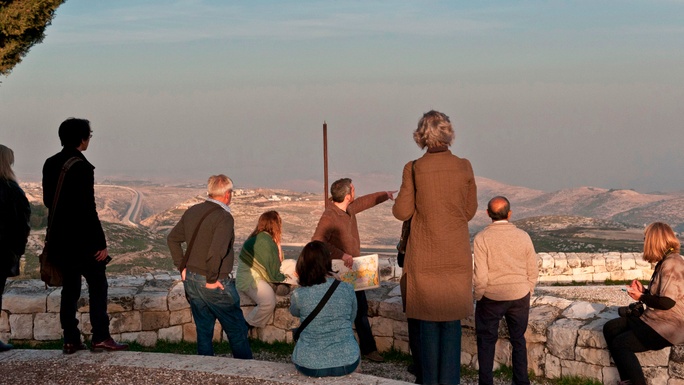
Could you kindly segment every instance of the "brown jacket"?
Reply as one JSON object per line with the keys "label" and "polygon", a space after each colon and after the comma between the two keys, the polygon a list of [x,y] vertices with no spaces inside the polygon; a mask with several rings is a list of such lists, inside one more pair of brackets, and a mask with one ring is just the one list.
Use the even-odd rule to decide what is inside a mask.
{"label": "brown jacket", "polygon": [[668,297],[675,301],[675,306],[667,310],[662,310],[651,308],[646,309],[641,318],[642,320],[664,338],[674,345],[676,345],[684,343],[684,304],[684,260],[678,253],[671,253],[664,258],[656,268],[653,275],[651,283],[648,290],[651,295]]}
{"label": "brown jacket", "polygon": [[195,240],[186,266],[187,270],[205,276],[207,283],[213,284],[219,279],[228,278],[234,266],[234,220],[231,214],[222,208],[215,209],[220,206],[210,200],[193,206],[185,212],[176,226],[172,229],[167,238],[167,244],[170,250],[175,266],[180,267],[184,253],[182,243],[189,243],[195,230],[204,214],[210,210],[214,210],[204,220]]}
{"label": "brown jacket", "polygon": [[450,151],[428,152],[415,162],[415,176],[416,192],[414,198],[414,183],[412,177],[412,161],[404,166],[401,187],[393,208],[393,213],[396,218],[403,221],[413,217],[411,231],[408,241],[404,270],[407,282],[406,315],[410,318],[438,322],[459,320],[470,316],[473,312],[472,278],[473,264],[469,238],[468,222],[475,214],[477,207],[477,196],[474,176],[470,161],[454,156]]}
{"label": "brown jacket", "polygon": [[331,202],[323,213],[312,238],[312,241],[318,240],[327,244],[333,259],[341,259],[345,253],[355,257],[360,256],[360,243],[356,214],[385,201],[389,198],[386,191],[370,194],[359,197],[349,204],[347,211],[343,211],[333,204]]}

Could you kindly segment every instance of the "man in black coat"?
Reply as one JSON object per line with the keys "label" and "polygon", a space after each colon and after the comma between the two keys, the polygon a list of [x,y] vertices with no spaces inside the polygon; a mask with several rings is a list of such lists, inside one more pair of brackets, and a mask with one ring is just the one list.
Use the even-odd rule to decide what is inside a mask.
{"label": "man in black coat", "polygon": [[[81,292],[81,276],[86,277],[89,293],[90,319],[92,326],[91,351],[112,350],[125,350],[127,345],[115,343],[109,332],[109,319],[107,313],[107,295],[108,285],[105,273],[106,265],[109,261],[105,236],[96,209],[94,193],[94,166],[86,160],[82,152],[87,150],[92,134],[88,120],[83,119],[69,118],[59,126],[59,137],[63,147],[62,151],[47,159],[43,167],[43,202],[49,210],[49,225],[48,253],[50,260],[59,267],[63,274],[63,287],[61,297],[60,320],[64,335],[63,354],[71,354],[87,348],[82,342],[76,317],[77,305]],[[55,203],[55,193],[63,166],[72,158],[76,161],[66,172],[58,198]]]}

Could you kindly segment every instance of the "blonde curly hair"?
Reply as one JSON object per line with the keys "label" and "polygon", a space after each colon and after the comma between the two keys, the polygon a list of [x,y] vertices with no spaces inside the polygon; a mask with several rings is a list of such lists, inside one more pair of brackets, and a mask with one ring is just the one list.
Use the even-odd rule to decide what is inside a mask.
{"label": "blonde curly hair", "polygon": [[414,131],[413,136],[414,140],[421,149],[424,149],[425,147],[432,148],[443,146],[450,146],[454,139],[454,133],[453,128],[448,116],[446,114],[433,110],[425,113],[418,123],[417,129]]}

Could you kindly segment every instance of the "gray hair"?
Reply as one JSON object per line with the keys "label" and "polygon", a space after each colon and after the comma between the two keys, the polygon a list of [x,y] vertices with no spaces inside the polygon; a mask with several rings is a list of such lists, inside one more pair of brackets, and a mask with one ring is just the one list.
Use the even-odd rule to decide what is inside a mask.
{"label": "gray hair", "polygon": [[431,110],[423,115],[423,116],[418,123],[417,129],[414,131],[413,136],[414,140],[421,149],[424,149],[425,147],[432,148],[443,146],[450,146],[454,139],[454,131],[448,116],[443,113],[433,110]]}

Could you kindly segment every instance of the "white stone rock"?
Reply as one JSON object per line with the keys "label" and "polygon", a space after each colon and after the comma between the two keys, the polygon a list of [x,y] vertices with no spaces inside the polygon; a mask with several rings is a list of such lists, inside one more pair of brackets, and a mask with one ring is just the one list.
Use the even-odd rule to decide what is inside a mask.
{"label": "white stone rock", "polygon": [[553,355],[565,360],[573,360],[575,357],[575,347],[579,328],[584,325],[583,321],[567,319],[559,319],[549,326],[547,332],[547,339],[546,343],[549,350]]}
{"label": "white stone rock", "polygon": [[168,310],[167,300],[168,294],[164,292],[149,291],[151,292],[146,292],[140,293],[135,297],[134,308],[136,310]]}
{"label": "white stone rock", "polygon": [[[29,340],[33,338],[33,314],[11,314],[9,317],[10,328],[11,330],[10,334],[12,339],[27,339]],[[4,302],[4,296],[3,299]]]}
{"label": "white stone rock", "polygon": [[41,313],[46,311],[47,295],[46,291],[42,293],[29,289],[10,289],[9,291],[4,293],[2,299],[2,309],[7,311],[12,314],[26,314]]}
{"label": "white stone rock", "polygon": [[609,320],[605,318],[599,318],[581,327],[578,332],[577,346],[601,349],[607,348],[606,342],[603,333],[603,325]]}
{"label": "white stone rock", "polygon": [[392,337],[394,334],[394,320],[382,317],[374,317],[372,325],[372,332],[374,336],[379,337]]}
{"label": "white stone rock", "polygon": [[0,311],[0,333],[8,333],[10,330],[9,317],[8,312],[4,311]]}
{"label": "white stone rock", "polygon": [[391,337],[374,337],[376,344],[376,346],[379,352],[386,352],[392,349],[393,345],[393,338]]}
{"label": "white stone rock", "polygon": [[512,366],[512,347],[508,339],[498,339],[495,348],[495,354],[494,361],[500,365]]}
{"label": "white stone rock", "polygon": [[56,290],[52,291],[47,297],[46,304],[46,311],[52,313],[59,313],[60,309],[61,297],[61,287]]}
{"label": "white stone rock", "polygon": [[538,377],[544,376],[544,371],[546,351],[544,344],[540,343],[527,343],[528,366],[528,370],[533,372]]}
{"label": "white stone rock", "polygon": [[122,312],[110,314],[110,330],[112,333],[116,333],[137,332],[142,330],[142,320],[141,313],[137,311],[131,311],[129,312]]}
{"label": "white stone rock", "polygon": [[537,298],[537,299],[534,303],[535,306],[544,305],[550,305],[558,308],[563,310],[572,304],[574,302],[569,300],[556,297],[548,296],[542,296]]}
{"label": "white stone rock", "polygon": [[604,366],[610,366],[610,353],[605,349],[600,349],[580,347],[579,346],[575,348],[575,357],[577,361],[579,361],[595,365]]}
{"label": "white stone rock", "polygon": [[602,368],[603,384],[617,384],[620,380],[619,372],[618,371],[616,367],[612,366],[610,367],[606,367]]}
{"label": "white stone rock", "polygon": [[185,296],[184,285],[182,281],[178,281],[171,289],[168,294],[168,306],[169,310],[174,311],[187,309],[191,308]]}
{"label": "white stone rock", "polygon": [[585,319],[594,318],[597,313],[602,311],[607,307],[602,304],[591,303],[587,302],[580,301],[582,302],[575,302],[563,311],[562,315],[567,318],[578,319]]}
{"label": "white stone rock", "polygon": [[667,385],[668,383],[669,376],[667,367],[645,367],[643,369],[644,375],[649,385]]}
{"label": "white stone rock", "polygon": [[547,253],[538,253],[538,258],[541,259],[541,268],[544,269],[552,269],[554,266],[555,262],[553,258]]}
{"label": "white stone rock", "polygon": [[668,366],[671,348],[667,347],[657,351],[650,351],[639,353],[635,353],[642,367],[657,366]]}
{"label": "white stone rock", "polygon": [[559,358],[551,354],[547,354],[545,358],[545,377],[552,379],[557,379],[561,377],[561,366]]}
{"label": "white stone rock", "polygon": [[621,259],[622,263],[621,263],[623,271],[624,270],[631,270],[635,269],[636,265],[636,262],[633,255],[630,253],[624,253],[626,254],[622,254]]}
{"label": "white stone rock", "polygon": [[34,330],[33,332],[35,340],[44,341],[58,340],[62,338],[62,330],[58,313],[36,313],[34,321]]}
{"label": "white stone rock", "polygon": [[589,364],[582,362],[571,360],[565,360],[561,359],[561,371],[563,377],[579,377],[595,379],[599,381],[603,380],[602,368],[601,366]]}
{"label": "white stone rock", "polygon": [[109,288],[108,293],[108,302],[107,311],[110,313],[129,311],[134,310],[135,298],[138,292],[138,288],[126,286],[127,287],[117,287]]}
{"label": "white stone rock", "polygon": [[277,328],[273,326],[268,325],[265,327],[259,329],[258,333],[261,340],[268,343],[272,343],[278,341],[286,341],[286,331],[282,329]]}
{"label": "white stone rock", "polygon": [[542,305],[540,306],[535,306],[531,308],[529,317],[528,326],[525,336],[528,343],[542,342],[546,342],[546,335],[549,324],[550,325],[554,322],[560,313],[560,309],[554,306],[548,305]]}
{"label": "white stone rock", "polygon": [[405,321],[406,317],[403,309],[401,297],[392,297],[379,302],[378,315],[383,317],[392,319]]}
{"label": "white stone rock", "polygon": [[170,325],[180,325],[192,322],[192,313],[190,309],[182,309],[184,310],[170,311],[169,317],[169,321]]}
{"label": "white stone rock", "polygon": [[159,340],[163,340],[171,342],[178,342],[182,341],[183,337],[183,328],[180,324],[175,326],[172,326],[167,328],[159,329],[158,332],[158,336]]}
{"label": "white stone rock", "polygon": [[274,314],[275,314],[273,322],[273,326],[284,330],[288,330],[298,326],[299,324],[299,317],[293,317],[287,308],[276,308]]}

